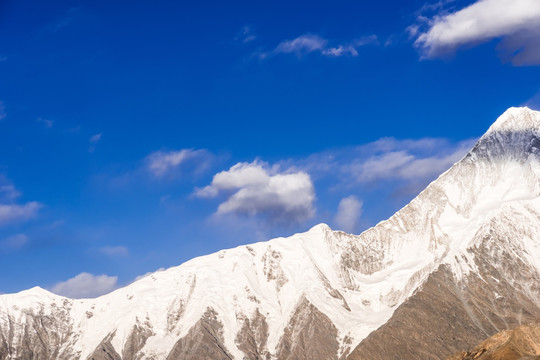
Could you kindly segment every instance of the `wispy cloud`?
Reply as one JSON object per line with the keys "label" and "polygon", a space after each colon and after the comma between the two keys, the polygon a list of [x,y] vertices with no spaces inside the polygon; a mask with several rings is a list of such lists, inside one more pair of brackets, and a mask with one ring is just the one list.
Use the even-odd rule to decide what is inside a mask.
{"label": "wispy cloud", "polygon": [[7,225],[18,222],[27,220],[35,217],[43,205],[35,201],[24,203],[18,203],[17,200],[22,194],[15,188],[15,186],[8,181],[5,176],[0,175],[0,226]]}
{"label": "wispy cloud", "polygon": [[89,273],[83,272],[74,277],[62,282],[60,282],[53,286],[50,290],[53,293],[71,298],[94,298],[110,292],[118,288],[118,276],[98,275],[94,275]]}
{"label": "wispy cloud", "polygon": [[54,122],[51,120],[40,117],[38,117],[36,121],[43,124],[45,128],[50,128],[52,127]]}
{"label": "wispy cloud", "polygon": [[94,152],[96,148],[96,144],[100,141],[102,137],[102,133],[98,133],[90,137],[89,140],[90,145],[88,149],[89,152]]}
{"label": "wispy cloud", "polygon": [[[459,48],[474,46],[495,39],[500,39],[497,49],[504,60],[509,60],[515,65],[540,65],[540,2],[536,0],[480,0],[460,10],[448,13],[442,12],[430,18],[419,17],[419,23],[409,28],[409,32],[416,37],[415,45],[420,51],[423,58],[434,58],[452,54]],[[426,25],[426,30],[422,29]]]}
{"label": "wispy cloud", "polygon": [[99,252],[105,255],[112,257],[122,256],[126,256],[130,253],[129,252],[128,248],[124,246],[104,246],[100,248],[99,247]]}
{"label": "wispy cloud", "polygon": [[291,40],[286,40],[279,43],[273,51],[260,53],[259,58],[266,58],[271,55],[282,54],[293,54],[299,57],[311,53],[317,53],[327,57],[358,56],[358,49],[363,46],[371,44],[377,44],[378,40],[376,35],[369,35],[353,41],[345,43],[333,42],[318,35],[308,33],[297,37]]}
{"label": "wispy cloud", "polygon": [[[3,201],[7,201],[9,202],[13,201],[20,196],[21,196],[21,192],[17,191],[14,185],[5,183],[2,184],[1,181],[0,182],[0,200]],[[0,180],[3,178],[1,177],[0,176]]]}
{"label": "wispy cloud", "polygon": [[257,38],[253,30],[250,26],[246,25],[239,31],[234,40],[244,43],[244,44],[249,43],[253,41]]}
{"label": "wispy cloud", "polygon": [[190,172],[201,172],[208,168],[214,157],[209,151],[202,149],[180,149],[182,150],[166,151],[157,151],[148,155],[145,160],[147,170],[154,176],[159,178],[168,175],[173,174],[181,169],[189,168]]}
{"label": "wispy cloud", "polygon": [[312,155],[300,165],[309,171],[315,173],[339,173],[343,181],[355,184],[396,179],[409,181],[431,179],[446,170],[466,154],[475,143],[476,139],[465,140],[457,143],[453,143],[445,139],[437,138],[431,138],[399,140],[391,137],[382,139],[360,146],[333,150]]}
{"label": "wispy cloud", "polygon": [[96,134],[90,137],[89,141],[90,143],[94,143],[94,144],[100,141],[102,137],[102,133],[97,133],[99,134]]}
{"label": "wispy cloud", "polygon": [[339,229],[351,233],[357,231],[358,222],[363,210],[363,202],[353,195],[351,195],[342,199],[339,204],[337,213],[334,220],[337,225]]}
{"label": "wispy cloud", "polygon": [[38,211],[43,206],[37,202],[29,202],[23,205],[15,204],[0,204],[0,226],[20,221],[24,221],[32,218],[36,216]]}
{"label": "wispy cloud", "polygon": [[4,120],[6,117],[7,116],[4,103],[1,100],[0,103],[0,121]]}
{"label": "wispy cloud", "polygon": [[17,250],[25,246],[28,242],[28,236],[22,233],[21,233],[9,237],[1,241],[0,242],[0,249],[7,251],[10,251]]}
{"label": "wispy cloud", "polygon": [[298,223],[312,217],[315,212],[314,204],[315,192],[310,176],[304,172],[281,171],[278,166],[272,167],[265,162],[255,161],[251,163],[238,163],[226,171],[222,171],[214,176],[211,184],[196,191],[196,196],[203,198],[210,198],[217,197],[223,194],[227,198],[219,205],[216,215],[231,214],[250,216],[260,216],[272,223],[277,223],[285,225]]}
{"label": "wispy cloud", "polygon": [[73,7],[69,9],[68,9],[64,15],[49,25],[49,27],[50,31],[54,32],[58,32],[62,30],[67,27],[71,26],[73,22],[75,17],[77,16],[81,9],[80,7]]}

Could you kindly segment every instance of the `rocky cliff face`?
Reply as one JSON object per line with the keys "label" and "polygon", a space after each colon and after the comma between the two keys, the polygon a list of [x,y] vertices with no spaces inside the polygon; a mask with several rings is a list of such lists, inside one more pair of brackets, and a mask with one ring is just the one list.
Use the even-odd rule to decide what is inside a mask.
{"label": "rocky cliff face", "polygon": [[0,359],[353,359],[439,359],[475,344],[498,331],[532,320],[540,315],[540,114],[523,107],[506,111],[480,140],[467,156],[442,175],[409,204],[390,218],[356,237],[319,225],[305,233],[227,250],[192,260],[178,267],[155,273],[126,287],[96,299],[74,300],[57,296],[38,288],[16,294],[0,296]]}

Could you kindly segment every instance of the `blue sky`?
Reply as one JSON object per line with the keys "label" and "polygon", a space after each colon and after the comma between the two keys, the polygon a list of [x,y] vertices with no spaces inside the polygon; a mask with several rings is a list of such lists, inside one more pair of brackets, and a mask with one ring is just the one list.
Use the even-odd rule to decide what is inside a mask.
{"label": "blue sky", "polygon": [[3,1],[0,5],[0,292],[16,292],[36,285],[70,296],[94,296],[132,282],[137,276],[225,248],[304,231],[321,222],[356,234],[393,214],[460,157],[503,111],[512,106],[540,107],[540,5],[537,0],[421,1],[234,2],[132,1]]}

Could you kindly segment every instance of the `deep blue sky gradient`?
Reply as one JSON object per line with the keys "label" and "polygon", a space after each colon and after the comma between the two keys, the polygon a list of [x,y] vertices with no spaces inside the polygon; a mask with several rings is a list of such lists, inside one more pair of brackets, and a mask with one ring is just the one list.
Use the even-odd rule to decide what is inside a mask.
{"label": "deep blue sky gradient", "polygon": [[[82,272],[119,276],[119,285],[129,283],[138,275],[162,267],[175,266],[191,258],[225,248],[305,230],[320,222],[332,223],[340,199],[353,194],[365,203],[357,233],[394,213],[433,178],[427,178],[407,191],[399,191],[405,185],[398,180],[342,186],[333,176],[311,174],[316,190],[316,215],[305,221],[288,224],[266,224],[263,218],[238,216],[219,219],[213,217],[220,199],[199,199],[193,191],[209,184],[214,174],[240,162],[264,161],[273,164],[285,161],[298,164],[311,155],[368,144],[386,136],[398,139],[444,138],[450,144],[478,137],[508,106],[537,105],[532,100],[540,90],[540,67],[515,67],[496,56],[497,40],[466,49],[443,59],[422,60],[406,30],[416,19],[425,1],[332,1],[311,3],[290,1],[233,2],[137,1],[0,1],[0,98],[6,115],[0,122],[0,174],[22,194],[16,203],[36,201],[43,205],[34,218],[0,226],[0,241],[22,233],[29,239],[22,247],[5,247],[0,252],[0,292],[13,292],[37,285],[48,288]],[[155,179],[144,171],[145,157],[154,152],[201,148],[213,155],[205,173],[185,170],[174,176]],[[300,55],[271,53],[280,43],[305,34],[317,35],[337,45],[375,34],[377,41],[358,48],[358,56],[327,57],[315,52]],[[108,257],[98,250],[105,246],[124,246],[129,253]],[[242,32],[246,26],[255,39],[244,43]],[[472,1],[455,1],[452,7],[462,8]],[[95,134],[103,134],[95,144],[88,141]]]}

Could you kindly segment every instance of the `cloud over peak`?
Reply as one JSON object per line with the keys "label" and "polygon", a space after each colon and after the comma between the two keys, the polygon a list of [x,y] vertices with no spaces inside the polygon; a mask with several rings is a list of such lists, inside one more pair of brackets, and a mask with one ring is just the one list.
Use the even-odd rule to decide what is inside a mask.
{"label": "cloud over peak", "polygon": [[[497,48],[504,60],[509,60],[515,65],[540,65],[540,2],[536,0],[480,0],[460,10],[443,15],[439,14],[427,20],[428,26],[426,31],[418,31],[418,25],[413,25],[411,34],[417,35],[415,46],[421,51],[423,58],[434,58],[454,53],[459,47],[469,47],[497,39],[501,40]],[[420,18],[425,22],[426,18]]]}

